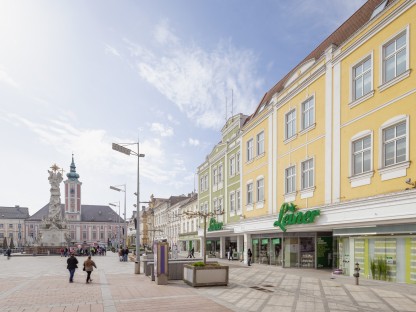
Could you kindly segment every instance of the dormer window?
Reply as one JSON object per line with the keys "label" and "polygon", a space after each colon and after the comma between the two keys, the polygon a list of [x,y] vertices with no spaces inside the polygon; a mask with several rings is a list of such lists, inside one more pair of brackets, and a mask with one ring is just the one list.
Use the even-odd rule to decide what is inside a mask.
{"label": "dormer window", "polygon": [[370,20],[372,19],[379,14],[379,13],[383,11],[386,6],[387,2],[387,0],[384,1],[379,5],[375,8],[370,18]]}

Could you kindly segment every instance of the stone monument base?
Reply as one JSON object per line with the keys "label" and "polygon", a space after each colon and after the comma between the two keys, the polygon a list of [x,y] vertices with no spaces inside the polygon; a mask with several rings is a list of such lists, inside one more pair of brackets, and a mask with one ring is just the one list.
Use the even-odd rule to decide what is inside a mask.
{"label": "stone monument base", "polygon": [[41,245],[44,246],[66,246],[67,244],[65,238],[65,236],[69,234],[67,229],[61,229],[56,228],[52,229],[42,229],[40,230],[42,239],[41,240]]}

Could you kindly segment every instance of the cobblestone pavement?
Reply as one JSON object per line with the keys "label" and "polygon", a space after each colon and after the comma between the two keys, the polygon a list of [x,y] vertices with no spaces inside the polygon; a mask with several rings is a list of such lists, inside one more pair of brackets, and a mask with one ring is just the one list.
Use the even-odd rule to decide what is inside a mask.
{"label": "cobblestone pavement", "polygon": [[[41,256],[35,257],[27,256],[13,257],[8,261],[6,257],[0,256],[0,311],[97,311],[101,312],[128,311],[211,311],[277,311],[281,312],[344,311],[416,311],[416,285],[404,285],[360,279],[360,285],[356,286],[353,277],[333,276],[327,271],[304,269],[287,269],[262,265],[244,266],[239,262],[220,261],[230,266],[230,282],[228,287],[215,287],[193,288],[186,285],[181,281],[170,281],[168,285],[157,285],[142,274],[134,275],[134,263],[119,262],[115,254],[109,253],[104,257],[94,257],[98,267],[92,274],[93,283],[85,284],[86,273],[78,268],[73,283],[68,282],[69,276],[66,266],[66,258],[54,256]],[[80,263],[85,259],[78,256]]]}

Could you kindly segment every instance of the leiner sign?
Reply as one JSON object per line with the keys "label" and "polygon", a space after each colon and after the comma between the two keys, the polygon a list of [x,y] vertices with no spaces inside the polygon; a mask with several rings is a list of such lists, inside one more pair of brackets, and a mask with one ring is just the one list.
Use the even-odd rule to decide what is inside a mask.
{"label": "leiner sign", "polygon": [[294,203],[283,203],[280,209],[279,216],[278,220],[274,222],[274,226],[279,227],[284,232],[286,232],[286,227],[290,225],[301,224],[306,224],[315,222],[315,217],[320,216],[320,210],[318,209],[313,210],[309,210],[305,212],[300,211],[296,211],[297,207]]}

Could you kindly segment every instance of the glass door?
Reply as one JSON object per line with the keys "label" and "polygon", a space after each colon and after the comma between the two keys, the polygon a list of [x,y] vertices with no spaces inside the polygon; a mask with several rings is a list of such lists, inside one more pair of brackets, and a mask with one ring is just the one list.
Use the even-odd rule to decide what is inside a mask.
{"label": "glass door", "polygon": [[253,239],[252,242],[252,260],[253,263],[258,263],[259,261],[259,239]]}
{"label": "glass door", "polygon": [[300,237],[299,242],[300,240],[300,266],[304,268],[314,268],[315,266],[315,242],[314,237]]}
{"label": "glass door", "polygon": [[270,259],[270,264],[273,265],[277,265],[281,266],[282,264],[282,254],[281,256],[282,243],[281,238],[272,238],[271,240]]}
{"label": "glass door", "polygon": [[284,238],[284,257],[283,255],[284,263],[284,267],[299,267],[299,249],[298,238],[296,237],[286,237],[288,238]]}
{"label": "glass door", "polygon": [[260,238],[260,243],[259,262],[261,264],[269,264],[269,245],[270,239],[266,238],[262,238],[261,240]]}

